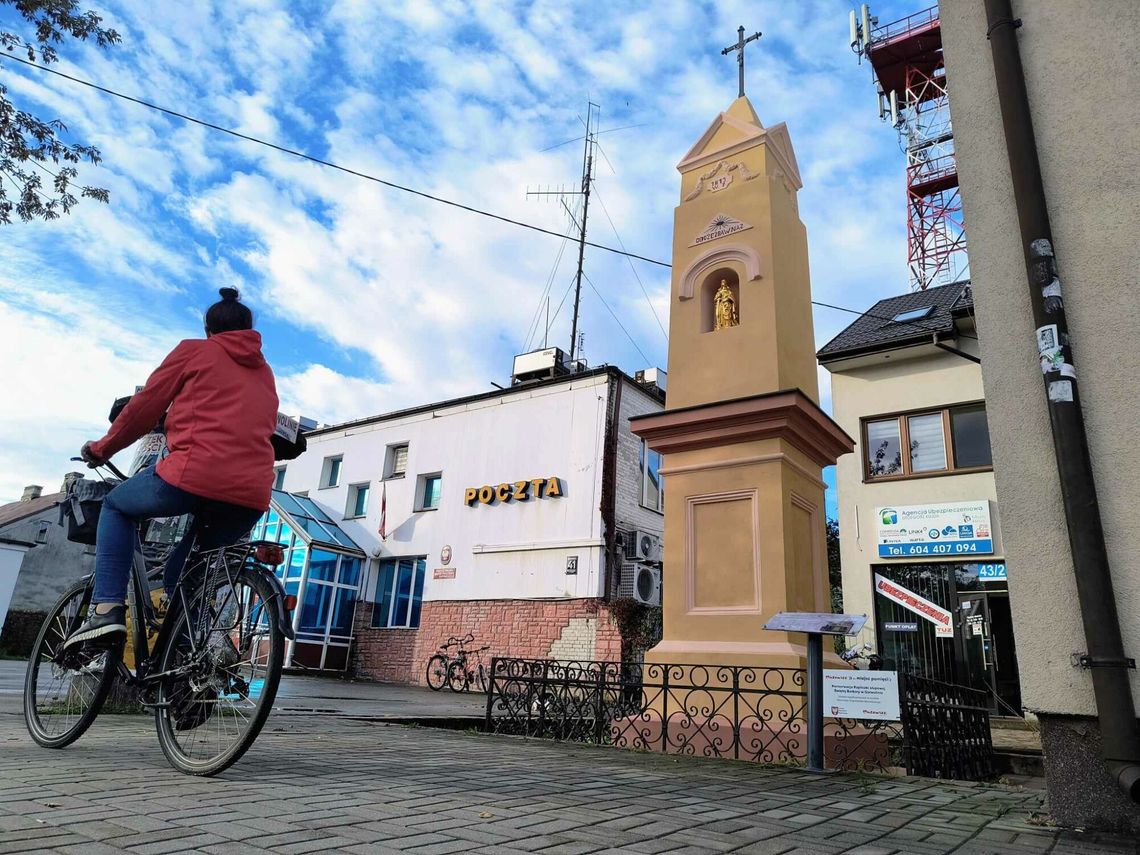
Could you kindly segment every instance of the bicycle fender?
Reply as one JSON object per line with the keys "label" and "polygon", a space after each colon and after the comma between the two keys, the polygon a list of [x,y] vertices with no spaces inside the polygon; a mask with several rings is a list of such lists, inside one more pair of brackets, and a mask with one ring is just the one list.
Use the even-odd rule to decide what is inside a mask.
{"label": "bicycle fender", "polygon": [[285,607],[285,591],[281,581],[274,573],[257,564],[252,571],[261,576],[270,586],[273,592],[270,598],[272,605],[276,609],[281,627],[286,638],[294,641],[296,637],[292,624],[292,619]]}

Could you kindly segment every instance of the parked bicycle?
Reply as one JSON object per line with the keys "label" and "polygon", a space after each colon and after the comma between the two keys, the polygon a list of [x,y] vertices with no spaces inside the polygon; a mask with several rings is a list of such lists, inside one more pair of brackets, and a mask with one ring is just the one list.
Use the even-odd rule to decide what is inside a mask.
{"label": "parked bicycle", "polygon": [[455,692],[469,691],[472,685],[477,686],[480,692],[485,692],[487,685],[487,669],[482,660],[482,654],[490,649],[488,645],[473,650],[466,647],[474,641],[474,633],[469,633],[465,637],[452,636],[439,646],[438,652],[429,659],[426,672],[427,685],[434,691],[440,691],[445,685]]}
{"label": "parked bicycle", "polygon": [[[286,638],[293,639],[291,615],[297,598],[287,596],[271,568],[284,561],[280,545],[259,540],[206,552],[197,549],[197,533],[208,521],[208,504],[196,516],[187,537],[196,538],[161,622],[150,595],[152,581],[161,578],[161,566],[148,574],[140,532],[137,528],[128,603],[129,625],[136,663],[133,670],[123,661],[124,639],[105,647],[91,641],[64,649],[64,641],[86,619],[93,590],[93,577],[82,579],[66,591],[47,616],[31,651],[24,691],[25,720],[31,736],[41,746],[60,749],[76,741],[94,722],[117,678],[138,690],[142,704],[153,710],[160,745],[171,766],[190,775],[213,775],[231,766],[252,745],[270,713],[281,674]],[[109,462],[104,467],[118,479],[126,477]]]}

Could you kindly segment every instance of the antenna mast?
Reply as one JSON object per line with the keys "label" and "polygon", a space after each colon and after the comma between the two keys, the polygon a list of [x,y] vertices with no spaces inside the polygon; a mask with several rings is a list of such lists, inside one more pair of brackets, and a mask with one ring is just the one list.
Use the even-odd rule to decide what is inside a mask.
{"label": "antenna mast", "polygon": [[[528,191],[527,196],[566,196],[579,195],[583,197],[581,220],[575,223],[578,227],[578,259],[575,286],[570,349],[570,360],[572,364],[580,351],[578,331],[580,304],[589,202],[595,161],[595,150],[597,143],[597,118],[600,108],[592,102],[588,102],[581,183],[579,191]],[[569,213],[569,206],[563,205]]]}

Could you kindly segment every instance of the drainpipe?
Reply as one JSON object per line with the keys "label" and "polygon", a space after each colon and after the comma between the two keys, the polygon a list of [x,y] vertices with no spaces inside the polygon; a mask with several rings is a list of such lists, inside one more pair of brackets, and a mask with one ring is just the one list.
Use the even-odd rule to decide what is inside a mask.
{"label": "drainpipe", "polygon": [[1022,24],[1013,18],[1010,0],[984,0],[995,74],[1036,329],[1036,348],[1040,356],[1087,650],[1077,663],[1091,669],[1105,765],[1112,778],[1134,802],[1140,802],[1140,735],[1128,672],[1136,666],[1125,655],[1079,395],[1074,355],[1071,347],[1036,144],[1015,30]]}

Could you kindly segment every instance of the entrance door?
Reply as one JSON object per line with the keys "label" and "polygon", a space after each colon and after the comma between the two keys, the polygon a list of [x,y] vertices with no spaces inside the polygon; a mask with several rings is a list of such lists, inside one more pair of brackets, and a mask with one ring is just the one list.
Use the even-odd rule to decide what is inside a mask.
{"label": "entrance door", "polygon": [[1022,715],[1019,683],[1013,637],[1008,592],[975,591],[959,593],[959,607],[955,622],[960,658],[967,684],[990,695],[991,711],[999,715]]}

